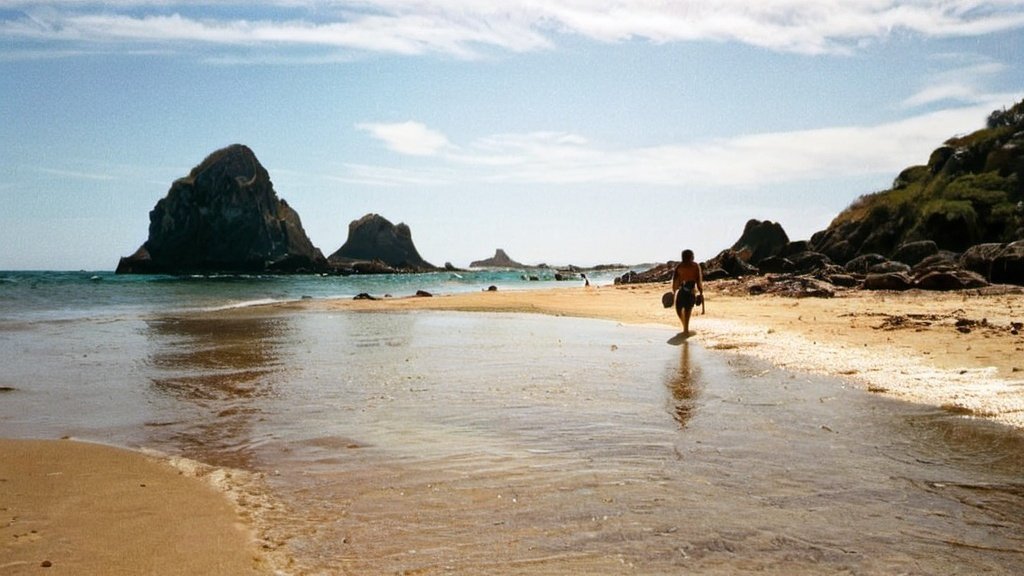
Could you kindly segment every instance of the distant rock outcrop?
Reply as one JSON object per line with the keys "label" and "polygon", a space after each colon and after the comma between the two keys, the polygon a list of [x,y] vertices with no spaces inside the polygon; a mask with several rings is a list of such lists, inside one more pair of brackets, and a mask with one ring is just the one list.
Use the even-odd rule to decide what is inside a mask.
{"label": "distant rock outcrop", "polygon": [[350,223],[347,241],[327,258],[333,267],[346,267],[361,263],[381,263],[397,271],[429,271],[437,268],[423,259],[418,252],[412,240],[410,227],[403,223],[395,225],[379,214],[368,214]]}
{"label": "distant rock outcrop", "polygon": [[317,272],[327,270],[327,261],[306,235],[297,213],[276,194],[268,173],[248,147],[236,144],[212,153],[186,177],[176,180],[165,197],[150,212],[149,238],[132,256],[121,258],[117,268],[117,273],[286,273]]}
{"label": "distant rock outcrop", "polygon": [[471,268],[515,268],[519,269],[528,268],[525,265],[515,261],[508,256],[503,249],[497,249],[495,255],[491,258],[472,262],[470,265]]}

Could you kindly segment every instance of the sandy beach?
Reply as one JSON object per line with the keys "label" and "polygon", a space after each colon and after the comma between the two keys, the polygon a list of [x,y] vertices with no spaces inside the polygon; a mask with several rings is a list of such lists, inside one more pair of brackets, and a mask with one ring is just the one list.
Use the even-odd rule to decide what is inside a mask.
{"label": "sandy beach", "polygon": [[226,496],[223,475],[210,475],[205,467],[100,445],[64,440],[0,440],[0,574],[42,574],[121,575],[270,574],[269,562],[260,553],[250,528]]}
{"label": "sandy beach", "polygon": [[[691,322],[692,340],[710,349],[752,355],[784,368],[849,378],[872,392],[939,407],[966,415],[986,418],[1018,428],[1024,428],[1024,295],[1019,289],[959,292],[891,292],[847,291],[829,299],[746,295],[735,281],[708,282],[706,314],[696,313]],[[434,297],[347,301],[305,301],[281,306],[285,307],[363,310],[449,310],[534,313],[603,319],[627,323],[681,326],[672,309],[661,308],[660,297],[668,285],[636,285],[459,294]]]}

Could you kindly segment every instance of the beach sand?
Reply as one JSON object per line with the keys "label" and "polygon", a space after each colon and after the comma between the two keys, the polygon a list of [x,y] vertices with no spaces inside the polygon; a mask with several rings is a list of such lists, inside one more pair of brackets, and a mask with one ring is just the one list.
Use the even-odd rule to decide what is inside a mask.
{"label": "beach sand", "polygon": [[[879,292],[850,290],[831,298],[799,298],[765,295],[751,296],[735,281],[720,281],[706,285],[706,315],[696,311],[691,321],[692,340],[710,349],[752,355],[787,369],[845,377],[876,393],[1024,428],[1024,295],[1019,289],[959,292]],[[287,307],[359,310],[449,310],[534,313],[595,318],[635,324],[661,324],[682,329],[673,309],[663,309],[659,300],[668,284],[635,285],[490,292],[375,300],[310,300],[278,306]]]}
{"label": "beach sand", "polygon": [[272,573],[251,532],[223,491],[214,487],[205,467],[197,464],[189,466],[140,453],[100,445],[64,440],[0,440],[0,574],[151,575],[242,574],[268,574]]}

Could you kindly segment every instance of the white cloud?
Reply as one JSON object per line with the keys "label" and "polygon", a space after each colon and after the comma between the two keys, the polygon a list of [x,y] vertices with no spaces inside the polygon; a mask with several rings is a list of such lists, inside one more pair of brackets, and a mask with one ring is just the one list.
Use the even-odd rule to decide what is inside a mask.
{"label": "white cloud", "polygon": [[49,175],[59,177],[63,179],[80,180],[111,181],[117,179],[109,173],[89,172],[49,168],[36,168],[36,171]]}
{"label": "white cloud", "polygon": [[819,0],[720,0],[713,2],[646,0],[527,0],[516,2],[492,3],[475,0],[352,0],[232,2],[258,17],[248,20],[197,16],[207,3],[182,0],[99,2],[76,0],[52,1],[0,0],[0,8],[23,12],[25,16],[0,20],[0,38],[86,42],[154,43],[163,42],[270,47],[306,46],[411,55],[435,53],[470,59],[481,55],[482,50],[532,51],[553,47],[553,35],[568,34],[608,43],[639,39],[662,43],[703,40],[737,42],[778,51],[814,54],[854,51],[863,44],[884,39],[896,31],[931,37],[978,36],[1024,27],[1024,0],[974,0],[966,3],[943,0]]}
{"label": "white cloud", "polygon": [[355,126],[359,129],[369,133],[375,138],[385,143],[388,148],[398,153],[417,156],[432,156],[451,146],[447,138],[442,134],[430,129],[418,122],[409,121],[402,123],[363,123]]}
{"label": "white cloud", "polygon": [[449,184],[455,181],[453,171],[446,169],[426,169],[412,170],[399,167],[388,167],[349,163],[345,165],[346,174],[339,176],[328,176],[329,179],[341,182],[373,186],[409,185],[419,187],[439,186]]}
{"label": "white cloud", "polygon": [[968,104],[988,102],[995,100],[1012,101],[1014,96],[1008,94],[994,95],[985,89],[990,79],[1004,72],[1008,66],[991,60],[955,68],[931,75],[925,82],[925,86],[902,102],[903,107],[910,108],[944,102],[952,102]]}
{"label": "white cloud", "polygon": [[[925,163],[931,151],[953,135],[982,128],[986,116],[999,102],[989,101],[983,104],[939,111],[872,126],[843,126],[806,130],[745,135],[707,141],[622,149],[600,146],[578,135],[554,132],[509,134],[487,137],[456,149],[444,136],[417,123],[406,123],[446,145],[429,148],[449,171],[444,174],[447,181],[547,184],[621,185],[716,188],[750,188],[766,185],[887,174],[893,177],[906,166]],[[415,175],[416,169],[404,168],[393,184],[429,180],[437,174]],[[407,154],[422,152],[414,146],[408,149],[389,144],[392,150]],[[376,175],[387,175],[386,169],[377,168]]]}

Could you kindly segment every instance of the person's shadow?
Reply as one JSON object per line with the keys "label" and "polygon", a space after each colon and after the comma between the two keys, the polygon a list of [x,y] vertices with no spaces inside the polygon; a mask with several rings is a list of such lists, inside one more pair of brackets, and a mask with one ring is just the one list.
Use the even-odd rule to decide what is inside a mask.
{"label": "person's shadow", "polygon": [[667,343],[674,346],[678,346],[682,345],[687,342],[692,333],[680,332],[674,336],[667,341]]}

